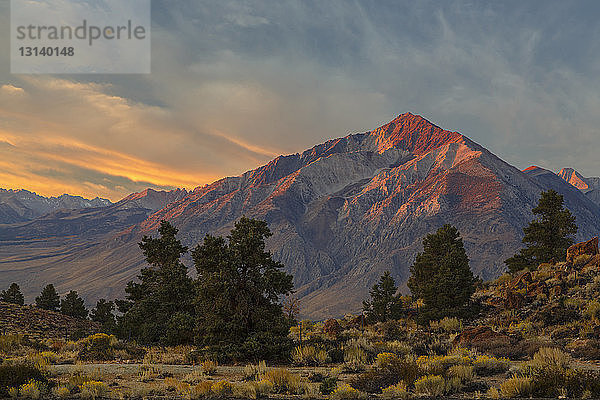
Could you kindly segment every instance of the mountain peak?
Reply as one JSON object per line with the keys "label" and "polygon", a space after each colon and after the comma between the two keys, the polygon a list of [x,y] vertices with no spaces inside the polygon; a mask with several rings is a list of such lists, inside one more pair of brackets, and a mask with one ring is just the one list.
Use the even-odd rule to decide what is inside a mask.
{"label": "mountain peak", "polygon": [[590,188],[586,180],[582,175],[572,168],[564,168],[559,171],[558,176],[572,185],[581,190],[586,190]]}
{"label": "mountain peak", "polygon": [[445,130],[427,120],[421,116],[408,112],[400,115],[388,123],[368,133],[368,134],[374,138],[380,153],[392,147],[399,148],[408,151],[413,154],[418,155],[423,154],[449,143],[464,142],[464,136],[457,132],[453,132]]}

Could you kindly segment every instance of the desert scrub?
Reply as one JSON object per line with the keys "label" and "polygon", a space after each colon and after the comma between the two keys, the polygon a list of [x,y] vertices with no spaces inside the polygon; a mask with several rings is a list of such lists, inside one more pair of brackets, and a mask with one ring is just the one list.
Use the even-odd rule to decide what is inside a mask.
{"label": "desert scrub", "polygon": [[449,377],[455,378],[459,379],[461,383],[469,382],[473,380],[475,376],[474,367],[466,365],[462,365],[458,364],[460,365],[455,365],[450,367],[447,372]]}
{"label": "desert scrub", "polygon": [[271,368],[264,373],[261,377],[261,380],[267,380],[273,384],[273,393],[279,393],[298,394],[301,390],[301,384],[300,377],[291,373],[291,372],[284,368]]}
{"label": "desert scrub", "polygon": [[596,321],[600,318],[600,302],[597,300],[591,300],[586,306],[585,310],[583,314],[584,316],[593,320]]}
{"label": "desert scrub", "polygon": [[330,396],[330,400],[362,400],[368,398],[367,394],[360,391],[346,384],[335,389]]}
{"label": "desert scrub", "polygon": [[559,349],[546,347],[538,350],[534,355],[529,364],[533,369],[554,369],[563,370],[569,368],[572,362],[571,356]]}
{"label": "desert scrub", "polygon": [[297,346],[292,352],[292,358],[293,362],[297,365],[308,366],[316,366],[323,365],[331,361],[326,350],[322,346],[306,345],[301,346]]}
{"label": "desert scrub", "polygon": [[437,375],[426,375],[416,380],[414,384],[415,388],[415,393],[418,395],[436,397],[443,395],[446,389],[446,383],[445,379],[441,376]]}
{"label": "desert scrub", "polygon": [[405,342],[394,340],[395,341],[378,342],[373,345],[379,353],[393,353],[399,356],[406,356],[412,352],[412,347]]}
{"label": "desert scrub", "polygon": [[459,319],[454,317],[450,318],[446,317],[439,321],[430,321],[430,327],[435,330],[439,330],[447,333],[451,333],[458,332],[462,330],[462,323]]}
{"label": "desert scrub", "polygon": [[152,365],[148,364],[144,364],[142,365],[141,365],[138,371],[138,377],[141,382],[150,382],[154,380],[158,376],[159,372],[160,372],[158,368]]}
{"label": "desert scrub", "polygon": [[510,360],[503,358],[498,358],[485,355],[477,356],[473,362],[473,366],[477,374],[481,376],[487,376],[496,374],[508,371],[510,367]]}
{"label": "desert scrub", "polygon": [[422,356],[417,359],[417,363],[421,369],[423,371],[428,374],[441,375],[445,373],[448,368],[455,365],[465,364],[469,364],[472,362],[469,358],[458,355],[450,355],[446,356]]}
{"label": "desert scrub", "polygon": [[40,399],[47,392],[48,388],[46,383],[38,381],[32,379],[26,383],[20,386],[18,392],[20,396],[29,399]]}
{"label": "desert scrub", "polygon": [[194,368],[191,372],[185,375],[182,380],[184,382],[192,384],[202,381],[204,379],[204,375],[201,368]]}
{"label": "desert scrub", "polygon": [[90,399],[94,400],[98,398],[104,397],[109,391],[109,389],[106,383],[99,381],[88,381],[83,383],[80,387],[81,392],[81,396],[86,399]]}
{"label": "desert scrub", "polygon": [[579,267],[583,266],[589,262],[592,257],[591,255],[587,254],[582,254],[578,256],[577,255],[573,261],[574,266]]}
{"label": "desert scrub", "polygon": [[217,361],[207,360],[202,363],[202,372],[207,375],[211,376],[217,373],[218,365]]}
{"label": "desert scrub", "polygon": [[335,377],[324,377],[320,383],[319,388],[319,392],[324,395],[328,395],[332,393],[337,387],[337,378]]}
{"label": "desert scrub", "polygon": [[384,353],[378,357],[373,367],[367,371],[354,378],[350,382],[351,386],[361,391],[369,393],[379,393],[383,388],[391,386],[403,381],[408,385],[412,385],[416,378],[420,376],[421,372],[416,362],[409,358],[402,358],[390,353]]}
{"label": "desert scrub", "polygon": [[24,336],[17,334],[8,334],[4,335],[0,335],[0,352],[8,354],[20,348],[25,342]]}
{"label": "desert scrub", "polygon": [[38,382],[45,384],[47,383],[47,379],[44,373],[40,369],[29,363],[4,361],[4,363],[0,365],[0,397],[8,395],[8,388],[16,388],[31,381]]}
{"label": "desert scrub", "polygon": [[102,333],[91,335],[85,338],[80,341],[81,349],[77,357],[81,360],[92,361],[106,361],[114,359],[114,346],[117,342],[115,336]]}
{"label": "desert scrub", "polygon": [[222,380],[217,382],[216,382],[211,385],[211,392],[215,397],[220,398],[225,398],[233,394],[233,384],[226,380]]}
{"label": "desert scrub", "polygon": [[358,370],[363,368],[370,363],[375,353],[375,349],[365,337],[359,337],[361,338],[348,340],[342,347],[344,354],[344,363],[351,369]]}
{"label": "desert scrub", "polygon": [[264,360],[256,364],[247,364],[244,368],[243,372],[243,376],[244,380],[256,380],[260,376],[266,373],[268,369]]}
{"label": "desert scrub", "polygon": [[409,398],[410,394],[406,385],[404,382],[399,382],[398,384],[389,386],[382,390],[382,398],[388,400],[396,399],[405,400]]}
{"label": "desert scrub", "polygon": [[502,398],[529,397],[532,392],[532,381],[531,377],[524,377],[514,376],[501,383],[500,392]]}
{"label": "desert scrub", "polygon": [[58,386],[54,388],[53,387],[52,392],[53,396],[60,399],[64,399],[69,398],[71,394],[69,388],[65,386]]}

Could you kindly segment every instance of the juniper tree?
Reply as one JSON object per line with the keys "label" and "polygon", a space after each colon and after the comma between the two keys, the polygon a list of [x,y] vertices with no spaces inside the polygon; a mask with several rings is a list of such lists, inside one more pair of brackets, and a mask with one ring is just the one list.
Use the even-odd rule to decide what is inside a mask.
{"label": "juniper tree", "polygon": [[227,239],[206,234],[202,245],[198,245],[192,253],[198,277],[197,282],[196,313],[197,343],[202,346],[211,346],[219,356],[241,359],[248,358],[265,359],[282,358],[284,352],[288,351],[290,321],[284,314],[279,300],[281,296],[290,294],[293,287],[292,276],[282,271],[284,265],[273,260],[271,254],[265,250],[265,241],[271,234],[266,222],[242,217],[236,224]]}
{"label": "juniper tree", "polygon": [[504,262],[511,273],[527,268],[537,268],[538,264],[565,259],[567,250],[573,243],[577,230],[575,223],[575,218],[568,209],[563,207],[564,197],[553,190],[542,192],[538,205],[532,211],[536,218],[530,222],[528,226],[523,229],[524,235],[522,242],[528,246]]}
{"label": "juniper tree", "polygon": [[115,308],[115,304],[111,301],[106,301],[105,299],[101,299],[97,301],[96,306],[90,313],[90,318],[92,321],[100,323],[102,331],[106,333],[113,333],[116,328],[116,321],[115,316],[113,312]]}
{"label": "juniper tree", "polygon": [[77,291],[71,290],[60,303],[60,313],[73,317],[83,319],[87,319],[88,312],[85,306],[84,300],[78,295]]}
{"label": "juniper tree", "polygon": [[378,283],[374,285],[370,291],[370,301],[363,301],[363,309],[369,322],[384,322],[390,319],[400,319],[402,312],[402,302],[400,296],[396,294],[397,288],[394,280],[389,271],[385,271]]}
{"label": "juniper tree", "polygon": [[434,234],[427,235],[423,241],[424,251],[417,255],[415,263],[410,267],[411,275],[407,284],[413,296],[418,299],[423,299],[424,305],[420,312],[419,320],[424,322],[434,319],[440,319],[447,316],[460,316],[465,311],[464,307],[469,301],[471,296],[475,291],[476,280],[469,267],[469,261],[464,248],[463,242],[457,229],[450,225],[444,225]]}
{"label": "juniper tree", "polygon": [[8,289],[0,293],[0,301],[20,305],[24,305],[24,297],[20,290],[19,284],[12,283]]}
{"label": "juniper tree", "polygon": [[36,305],[39,308],[52,311],[58,311],[60,304],[60,298],[53,284],[49,284],[45,286],[40,295],[35,299]]}
{"label": "juniper tree", "polygon": [[179,341],[187,335],[180,332],[173,332],[173,330],[188,330],[190,326],[182,326],[180,322],[186,320],[191,320],[193,315],[192,303],[194,294],[192,279],[187,275],[187,267],[180,261],[180,257],[189,250],[176,237],[178,230],[167,221],[162,221],[158,232],[160,237],[156,238],[144,236],[139,245],[149,266],[143,268],[138,276],[139,282],[130,281],[125,290],[128,299],[116,302],[119,310],[125,314],[119,318],[119,331],[122,336],[131,336],[141,342],[150,344],[157,343],[168,345],[187,344],[189,340]]}

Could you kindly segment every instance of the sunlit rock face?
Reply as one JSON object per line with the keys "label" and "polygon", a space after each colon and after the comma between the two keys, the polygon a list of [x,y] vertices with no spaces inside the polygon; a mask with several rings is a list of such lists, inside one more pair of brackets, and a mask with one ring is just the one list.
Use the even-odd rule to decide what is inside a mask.
{"label": "sunlit rock face", "polygon": [[[68,263],[57,260],[44,261],[43,267],[46,275],[80,291],[92,298],[121,296],[126,282],[137,274],[143,261],[137,244],[143,234],[155,234],[161,220],[169,220],[178,228],[185,245],[193,247],[207,234],[227,235],[236,220],[243,215],[266,220],[273,233],[267,246],[294,276],[296,296],[300,297],[303,317],[322,318],[358,311],[370,288],[384,271],[390,270],[399,285],[405,289],[410,267],[425,235],[447,223],[455,225],[461,232],[475,274],[487,279],[497,276],[505,270],[503,261],[521,247],[522,228],[533,218],[531,210],[537,203],[541,191],[552,188],[564,194],[567,207],[577,216],[581,240],[596,235],[600,228],[600,210],[584,194],[551,172],[541,169],[520,171],[461,134],[445,130],[416,115],[407,113],[374,130],[331,140],[300,153],[278,157],[265,165],[236,177],[225,178],[185,194],[125,229],[108,234],[90,245],[68,251]],[[77,277],[65,273],[65,269],[77,272]]]}
{"label": "sunlit rock face", "polygon": [[591,200],[600,206],[600,178],[598,177],[584,178],[580,173],[575,170],[571,168],[563,168],[557,175],[564,180],[580,190]]}

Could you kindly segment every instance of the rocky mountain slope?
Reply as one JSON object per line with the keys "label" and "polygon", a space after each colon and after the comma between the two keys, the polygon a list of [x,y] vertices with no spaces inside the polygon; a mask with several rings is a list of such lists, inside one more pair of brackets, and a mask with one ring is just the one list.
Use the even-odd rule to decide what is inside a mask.
{"label": "rocky mountain slope", "polygon": [[[167,219],[180,229],[180,236],[186,245],[195,246],[208,233],[226,235],[236,220],[243,215],[267,220],[274,234],[267,245],[295,277],[296,294],[301,300],[303,315],[318,318],[337,315],[358,310],[370,287],[385,270],[390,270],[401,286],[409,278],[409,268],[424,236],[446,223],[454,224],[461,231],[474,273],[486,279],[498,276],[504,269],[503,261],[521,247],[522,228],[532,219],[531,210],[537,203],[541,191],[550,187],[565,195],[566,204],[577,217],[580,238],[595,236],[600,230],[600,210],[582,194],[558,177],[549,180],[531,173],[519,171],[460,133],[447,131],[416,115],[407,113],[374,130],[329,141],[297,154],[278,157],[265,165],[236,177],[229,177],[196,189],[119,233],[67,250],[60,256],[44,262],[30,276],[40,288],[42,280],[52,281],[65,288],[72,287],[91,298],[121,296],[125,282],[135,276],[143,262],[137,243],[142,235],[155,233],[161,219]],[[4,276],[19,277],[23,262],[0,263]],[[67,268],[77,274],[65,274]]]}
{"label": "rocky mountain slope", "polygon": [[584,193],[591,200],[600,206],[600,177],[596,177],[586,178],[572,168],[563,168],[558,174],[558,176],[578,189]]}
{"label": "rocky mountain slope", "polygon": [[112,204],[109,200],[97,197],[93,199],[86,199],[80,196],[74,196],[66,194],[56,197],[45,197],[26,190],[12,190],[0,189],[0,224],[7,224],[27,221],[56,210],[65,209],[77,209],[99,207],[106,206]]}

